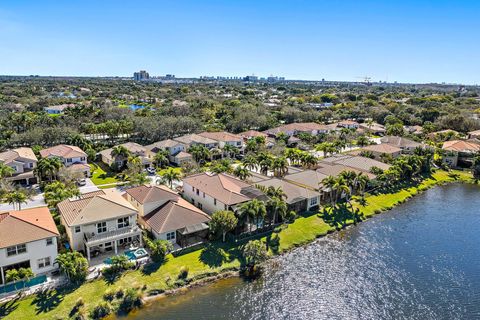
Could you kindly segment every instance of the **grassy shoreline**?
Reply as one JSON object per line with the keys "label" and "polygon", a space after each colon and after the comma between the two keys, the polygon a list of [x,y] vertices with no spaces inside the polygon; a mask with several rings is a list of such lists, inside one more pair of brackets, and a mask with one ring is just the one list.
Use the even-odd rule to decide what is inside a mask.
{"label": "grassy shoreline", "polygon": [[[109,283],[103,279],[91,281],[77,288],[65,288],[48,292],[40,296],[31,296],[24,299],[0,305],[0,318],[9,319],[26,319],[39,316],[43,319],[67,319],[78,298],[82,297],[86,302],[85,307],[89,311],[102,301],[104,292],[109,289],[116,290],[120,288],[139,287],[146,285],[146,295],[157,295],[169,290],[176,289],[179,285],[176,281],[180,268],[186,265],[189,269],[189,286],[199,281],[204,282],[209,278],[214,278],[223,273],[238,270],[241,265],[240,244],[231,244],[212,243],[201,249],[187,253],[177,257],[168,256],[166,262],[161,265],[152,265],[145,270],[128,271],[113,283]],[[331,212],[323,210],[323,213],[314,213],[298,217],[294,222],[284,227],[281,231],[259,237],[268,244],[270,252],[274,255],[278,255],[307,244],[324,235],[353,224],[354,220],[347,216],[341,216],[340,220],[332,218]],[[390,209],[417,194],[434,186],[456,181],[463,182],[471,182],[471,173],[456,171],[460,178],[456,180],[444,171],[437,171],[427,178],[418,183],[405,186],[380,194],[366,196],[364,206],[354,201],[352,209],[362,214],[364,219],[370,218],[376,214]]]}

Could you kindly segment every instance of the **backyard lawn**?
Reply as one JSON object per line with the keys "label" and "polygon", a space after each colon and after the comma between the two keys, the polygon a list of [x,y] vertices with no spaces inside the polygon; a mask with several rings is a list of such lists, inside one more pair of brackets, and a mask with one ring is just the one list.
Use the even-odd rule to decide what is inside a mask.
{"label": "backyard lawn", "polygon": [[120,180],[116,178],[116,173],[111,171],[106,165],[100,164],[92,163],[94,164],[90,164],[91,170],[91,178],[92,182],[96,185],[112,184],[115,183],[120,182]]}
{"label": "backyard lawn", "polygon": [[[89,311],[101,301],[104,293],[108,289],[118,289],[146,285],[146,292],[154,293],[174,287],[180,269],[185,266],[189,269],[188,278],[210,275],[226,270],[237,269],[241,266],[241,244],[227,243],[211,243],[200,249],[175,257],[169,255],[163,264],[152,264],[143,270],[129,271],[111,284],[103,279],[87,283],[74,290],[63,289],[58,291],[53,290],[45,294],[34,296],[0,305],[0,318],[11,319],[31,319],[39,317],[43,319],[53,319],[66,318],[80,297],[86,302],[86,307]],[[353,220],[345,220],[340,225],[338,220],[324,220],[325,215],[314,213],[298,217],[294,222],[285,226],[277,233],[270,234],[260,239],[268,243],[270,252],[274,254],[284,252],[297,246],[306,244],[327,233],[345,225],[353,223]],[[353,201],[353,208],[366,217],[390,208],[423,190],[440,183],[450,182],[455,179],[443,171],[438,171],[417,185],[388,193],[366,196],[364,206]],[[459,181],[469,181],[471,174],[457,171]],[[343,203],[343,208],[350,208]]]}

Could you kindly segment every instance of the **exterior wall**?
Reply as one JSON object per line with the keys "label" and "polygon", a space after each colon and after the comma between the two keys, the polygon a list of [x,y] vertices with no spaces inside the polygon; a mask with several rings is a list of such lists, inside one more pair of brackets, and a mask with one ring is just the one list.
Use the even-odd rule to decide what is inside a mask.
{"label": "exterior wall", "polygon": [[[199,195],[196,194],[197,190],[193,191],[192,186],[186,183],[184,183],[183,187],[184,191],[183,196],[186,200],[192,203],[199,208],[210,215],[217,211],[226,209],[226,205],[220,201],[215,199],[209,195],[204,193],[202,190],[199,190]],[[228,210],[228,205],[227,208]]]}
{"label": "exterior wall", "polygon": [[176,154],[181,151],[185,151],[185,147],[183,145],[179,144],[180,145],[177,145],[173,147],[168,148],[169,154],[172,155]]}
{"label": "exterior wall", "polygon": [[146,203],[142,204],[136,201],[131,195],[127,194],[127,199],[138,211],[138,215],[141,217],[145,216],[144,215],[149,213],[155,209],[166,203],[166,200],[162,200],[154,202]]}
{"label": "exterior wall", "polygon": [[307,210],[310,210],[311,208],[318,207],[320,204],[320,196],[314,196],[316,197],[309,198],[307,204]]}
{"label": "exterior wall", "polygon": [[[32,270],[35,274],[46,273],[56,269],[53,265],[56,258],[58,254],[57,247],[57,238],[53,236],[53,243],[47,246],[46,239],[41,239],[36,241],[30,242],[26,244],[27,251],[25,253],[19,254],[13,256],[7,257],[7,252],[6,248],[0,249],[0,267],[3,267],[22,262],[26,261],[30,261],[30,265]],[[50,257],[50,266],[43,268],[39,269],[37,259],[47,258],[45,257]]]}
{"label": "exterior wall", "polygon": [[167,240],[167,233],[172,232],[174,232],[176,238],[168,240],[169,241],[173,244],[176,244],[177,242],[176,234],[176,230],[172,230],[168,232],[160,233],[158,233],[152,230],[152,232],[156,239],[161,240]]}
{"label": "exterior wall", "polygon": [[459,156],[457,152],[447,152],[443,157],[442,162],[447,164],[450,167],[457,167],[458,163]]}
{"label": "exterior wall", "polygon": [[[90,235],[93,234],[98,234],[97,227],[97,223],[101,222],[106,221],[107,232],[119,229],[118,228],[118,219],[127,216],[118,216],[113,219],[107,220],[100,220],[94,223],[83,225],[80,226],[80,232],[76,233],[75,230],[75,226],[69,227],[65,225],[62,218],[62,224],[64,224],[67,229],[71,229],[67,233],[71,247],[75,250],[80,251],[84,251],[84,243],[85,241],[84,234]],[[132,215],[129,215],[129,227],[128,228],[136,224],[136,214]]]}
{"label": "exterior wall", "polygon": [[87,156],[85,155],[84,157],[80,157],[66,158],[62,158],[62,160],[65,166],[68,167],[74,164],[74,163],[78,163],[87,164]]}

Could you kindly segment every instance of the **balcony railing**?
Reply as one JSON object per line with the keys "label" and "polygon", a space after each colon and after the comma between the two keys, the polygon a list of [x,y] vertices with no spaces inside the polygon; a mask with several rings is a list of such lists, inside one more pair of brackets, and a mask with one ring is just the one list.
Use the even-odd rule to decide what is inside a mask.
{"label": "balcony railing", "polygon": [[97,234],[88,234],[84,233],[84,239],[87,244],[93,244],[96,242],[102,242],[110,240],[118,240],[116,239],[137,235],[135,234],[141,233],[141,229],[137,225],[105,232]]}

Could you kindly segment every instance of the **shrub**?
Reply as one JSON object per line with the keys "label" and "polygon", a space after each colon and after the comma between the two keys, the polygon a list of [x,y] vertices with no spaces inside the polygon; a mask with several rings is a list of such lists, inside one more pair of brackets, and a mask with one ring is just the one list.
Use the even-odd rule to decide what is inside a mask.
{"label": "shrub", "polygon": [[123,289],[119,289],[116,293],[115,296],[117,299],[121,299],[124,295],[124,291]]}
{"label": "shrub", "polygon": [[133,288],[129,288],[125,290],[125,294],[123,299],[119,307],[120,311],[127,313],[134,309],[135,308],[142,306],[143,302],[142,297],[142,293],[137,290]]}
{"label": "shrub", "polygon": [[115,293],[111,290],[110,289],[106,291],[103,296],[103,299],[107,301],[112,301],[114,299],[115,295]]}
{"label": "shrub", "polygon": [[188,267],[184,266],[183,265],[180,269],[180,271],[178,275],[178,279],[186,279],[188,277],[189,269]]}
{"label": "shrub", "polygon": [[94,308],[91,313],[90,316],[92,319],[100,319],[104,318],[110,314],[112,310],[111,306],[106,302],[102,302]]}

